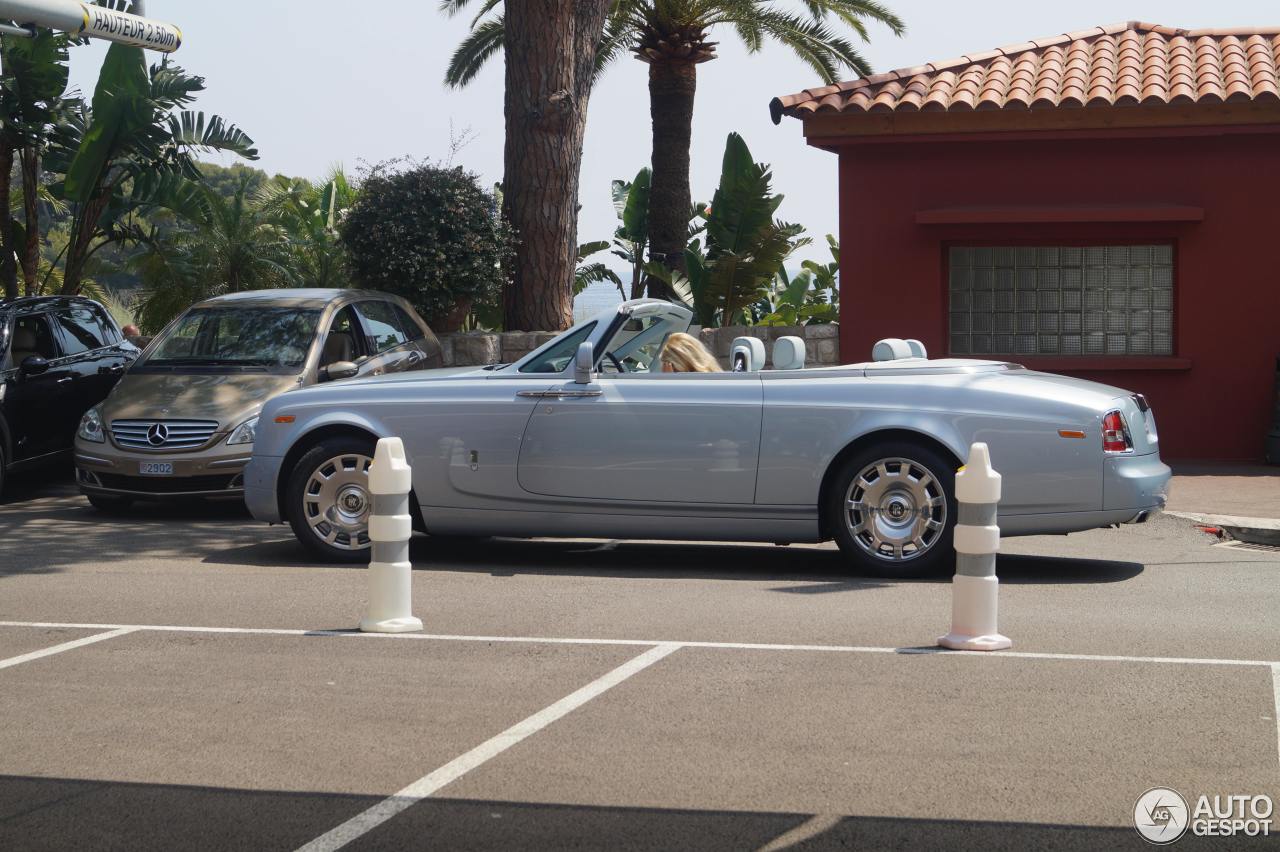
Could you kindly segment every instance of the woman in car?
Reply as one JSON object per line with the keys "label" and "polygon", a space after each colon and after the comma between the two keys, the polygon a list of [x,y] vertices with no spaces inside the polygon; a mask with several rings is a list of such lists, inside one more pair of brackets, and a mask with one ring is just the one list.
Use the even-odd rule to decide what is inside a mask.
{"label": "woman in car", "polygon": [[668,336],[659,354],[663,372],[719,372],[723,370],[711,354],[696,337],[678,331]]}

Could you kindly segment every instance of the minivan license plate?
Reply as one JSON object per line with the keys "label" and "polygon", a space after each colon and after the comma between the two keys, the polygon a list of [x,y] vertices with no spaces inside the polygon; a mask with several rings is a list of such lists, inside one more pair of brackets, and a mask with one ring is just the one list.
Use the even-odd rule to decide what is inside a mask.
{"label": "minivan license plate", "polygon": [[142,475],[173,475],[173,467],[172,463],[157,463],[139,462],[139,473]]}

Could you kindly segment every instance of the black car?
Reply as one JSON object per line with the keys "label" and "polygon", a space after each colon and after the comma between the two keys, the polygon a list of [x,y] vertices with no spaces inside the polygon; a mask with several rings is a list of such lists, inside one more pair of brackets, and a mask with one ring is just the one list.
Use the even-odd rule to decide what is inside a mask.
{"label": "black car", "polygon": [[0,491],[9,470],[59,458],[71,450],[81,416],[89,408],[103,400],[141,350],[126,340],[110,314],[98,303],[88,298],[56,296],[0,301]]}

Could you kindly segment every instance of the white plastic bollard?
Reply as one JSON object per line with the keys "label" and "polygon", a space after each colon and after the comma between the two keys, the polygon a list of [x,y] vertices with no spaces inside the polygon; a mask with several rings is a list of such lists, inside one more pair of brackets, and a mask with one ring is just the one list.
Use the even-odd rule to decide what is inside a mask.
{"label": "white plastic bollard", "polygon": [[363,632],[396,633],[418,631],[424,629],[422,621],[412,615],[412,587],[409,543],[412,533],[412,519],[410,513],[411,468],[408,464],[401,438],[381,438],[377,444],[368,479],[372,502],[368,533],[371,541],[370,583],[367,613],[358,626]]}
{"label": "white plastic bollard", "polygon": [[997,507],[1001,494],[1001,476],[991,466],[988,448],[985,443],[974,443],[970,449],[968,462],[955,476],[955,488],[958,511],[957,525],[954,530],[954,545],[956,552],[956,571],[953,581],[952,620],[950,633],[937,639],[939,646],[957,650],[997,650],[1011,648],[1011,640],[998,632],[998,581],[995,568],[1000,536],[997,521]]}

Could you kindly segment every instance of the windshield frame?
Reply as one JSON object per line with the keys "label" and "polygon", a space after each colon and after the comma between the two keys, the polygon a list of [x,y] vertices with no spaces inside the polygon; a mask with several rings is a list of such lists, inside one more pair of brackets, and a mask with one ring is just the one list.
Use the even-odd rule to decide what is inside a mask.
{"label": "windshield frame", "polygon": [[668,333],[690,330],[694,317],[692,310],[680,304],[656,299],[646,298],[621,303],[615,309],[605,310],[576,324],[527,355],[510,364],[494,369],[492,376],[517,376],[523,378],[543,378],[569,375],[573,370],[573,358],[559,373],[535,372],[524,369],[561,344],[569,336],[581,333],[584,327],[595,325],[583,341],[593,343],[594,368],[599,371],[606,354],[604,344],[614,339],[624,323],[631,319],[641,319],[659,314],[664,315],[670,326]]}
{"label": "windshield frame", "polygon": [[[130,372],[138,373],[245,374],[295,375],[304,374],[308,369],[315,351],[317,339],[332,306],[290,305],[286,304],[252,305],[248,303],[209,303],[192,306],[168,324],[146,348],[143,354],[130,368]],[[194,314],[207,312],[234,313],[250,310],[258,319],[266,312],[286,313],[292,316],[313,318],[309,336],[298,340],[303,353],[298,363],[270,364],[203,358],[181,359],[158,359],[162,349]],[[198,328],[197,337],[202,333]]]}

